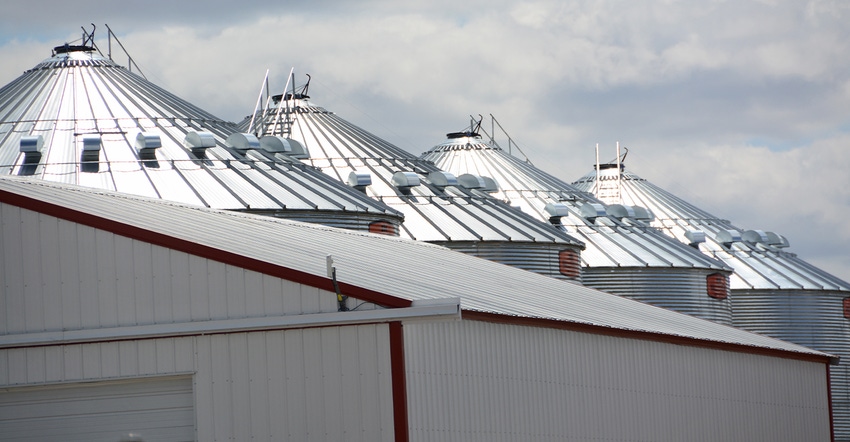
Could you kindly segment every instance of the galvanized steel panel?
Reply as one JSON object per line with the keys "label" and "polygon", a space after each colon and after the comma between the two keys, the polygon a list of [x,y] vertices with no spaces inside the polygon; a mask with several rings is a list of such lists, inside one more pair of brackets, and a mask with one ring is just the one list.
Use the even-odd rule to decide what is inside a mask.
{"label": "galvanized steel panel", "polygon": [[639,301],[722,324],[732,325],[733,321],[732,303],[730,299],[715,299],[708,296],[706,277],[713,272],[709,270],[693,271],[686,272],[672,267],[667,269],[638,267],[623,267],[615,270],[604,268],[584,268],[582,280],[584,285]]}
{"label": "galvanized steel panel", "polygon": [[559,253],[564,250],[573,250],[576,254],[580,252],[578,248],[561,245],[551,245],[545,248],[539,245],[531,246],[493,241],[466,242],[458,241],[448,241],[444,243],[434,242],[452,250],[540,274],[560,279],[582,282],[582,277],[574,278],[564,275],[560,272],[559,259]]}

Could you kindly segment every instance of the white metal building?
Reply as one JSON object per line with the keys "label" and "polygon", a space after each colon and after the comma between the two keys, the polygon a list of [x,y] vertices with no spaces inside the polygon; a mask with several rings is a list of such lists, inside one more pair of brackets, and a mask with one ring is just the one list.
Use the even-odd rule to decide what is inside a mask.
{"label": "white metal building", "polygon": [[[0,440],[23,441],[211,440],[307,440],[386,441],[481,440],[829,441],[831,437],[828,379],[831,355],[419,242],[233,212],[227,212],[30,179],[2,177],[0,185]],[[342,302],[338,298],[328,268],[334,268]]]}

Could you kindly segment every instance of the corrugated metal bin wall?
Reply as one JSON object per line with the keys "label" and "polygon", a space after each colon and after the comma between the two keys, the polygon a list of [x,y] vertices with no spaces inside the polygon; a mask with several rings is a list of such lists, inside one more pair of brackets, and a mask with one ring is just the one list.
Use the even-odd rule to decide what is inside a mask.
{"label": "corrugated metal bin wall", "polygon": [[[456,251],[547,276],[578,282],[582,281],[580,262],[579,258],[581,251],[579,247],[562,244],[557,244],[510,242],[488,241],[473,242],[459,241],[453,241],[441,242],[435,241],[431,243],[438,244]],[[563,262],[561,251],[571,251],[575,259],[570,262]]]}
{"label": "corrugated metal bin wall", "polygon": [[[666,269],[645,267],[635,268],[600,268],[584,267],[582,280],[584,285],[632,299],[726,325],[732,325],[731,299],[715,299],[708,295],[706,277],[717,273],[706,270],[670,268]],[[724,273],[723,278],[729,278]]]}

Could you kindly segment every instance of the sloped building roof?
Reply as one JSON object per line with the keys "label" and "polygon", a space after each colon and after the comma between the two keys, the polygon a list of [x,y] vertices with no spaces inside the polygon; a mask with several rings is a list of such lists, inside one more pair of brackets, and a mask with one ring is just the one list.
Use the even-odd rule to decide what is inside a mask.
{"label": "sloped building roof", "polygon": [[90,46],[61,46],[54,49],[54,54],[0,89],[0,173],[129,193],[214,208],[256,212],[351,226],[379,219],[398,224],[401,214],[337,182],[297,161],[269,150],[252,137],[239,133],[236,127],[185,101],[99,54]]}
{"label": "sloped building roof", "polygon": [[763,352],[779,356],[824,361],[832,356],[808,348],[706,321],[574,284],[524,271],[420,242],[236,212],[216,210],[76,186],[8,177],[0,177],[0,203],[68,220],[125,236],[328,290],[333,290],[332,281],[327,277],[326,256],[333,255],[340,287],[343,293],[390,308],[431,300],[460,298],[464,317],[471,319],[514,321],[540,326],[569,328],[582,331],[749,352]]}

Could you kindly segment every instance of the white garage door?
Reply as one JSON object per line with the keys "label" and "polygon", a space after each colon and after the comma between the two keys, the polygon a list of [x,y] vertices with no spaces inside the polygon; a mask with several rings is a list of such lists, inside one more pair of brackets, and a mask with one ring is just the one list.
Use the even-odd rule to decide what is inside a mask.
{"label": "white garage door", "polygon": [[79,383],[54,386],[0,389],[0,441],[57,441],[116,442],[127,440],[151,442],[158,441],[193,441],[195,436],[192,377],[149,378],[127,381]]}

